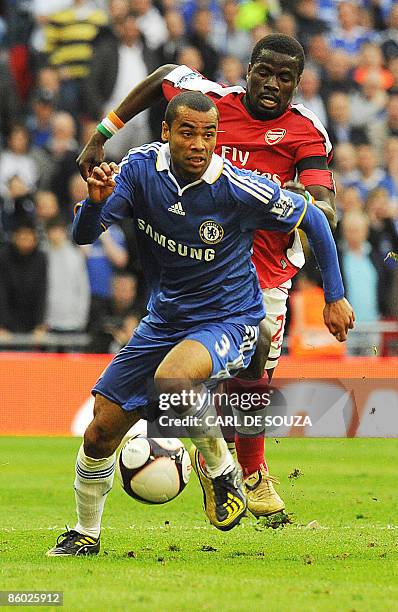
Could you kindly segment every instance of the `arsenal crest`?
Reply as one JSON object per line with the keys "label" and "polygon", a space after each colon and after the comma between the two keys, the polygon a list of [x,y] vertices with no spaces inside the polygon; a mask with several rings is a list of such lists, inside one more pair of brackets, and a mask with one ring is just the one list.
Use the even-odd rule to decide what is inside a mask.
{"label": "arsenal crest", "polygon": [[265,140],[266,143],[270,145],[274,145],[278,143],[282,140],[286,133],[286,130],[281,128],[277,128],[279,129],[272,129],[267,131],[264,136]]}

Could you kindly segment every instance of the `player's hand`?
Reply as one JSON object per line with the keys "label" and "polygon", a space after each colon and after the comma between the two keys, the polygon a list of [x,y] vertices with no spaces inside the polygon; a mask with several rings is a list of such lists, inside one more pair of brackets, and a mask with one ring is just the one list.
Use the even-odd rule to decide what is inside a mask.
{"label": "player's hand", "polygon": [[283,188],[284,189],[288,190],[303,196],[304,198],[306,189],[304,185],[298,181],[295,181],[291,180],[284,183]]}
{"label": "player's hand", "polygon": [[102,162],[100,166],[95,166],[91,174],[87,179],[88,192],[90,200],[96,203],[104,202],[112,193],[115,186],[114,174],[118,173],[119,171],[117,164],[113,162],[108,163]]}
{"label": "player's hand", "polygon": [[104,159],[104,145],[106,141],[105,137],[98,132],[95,132],[85,146],[79,155],[76,160],[82,177],[86,181],[91,174],[95,166],[100,166]]}
{"label": "player's hand", "polygon": [[355,314],[349,302],[344,298],[342,299],[325,305],[323,313],[324,321],[331,334],[340,342],[344,342],[347,337],[348,330],[353,329],[355,320]]}

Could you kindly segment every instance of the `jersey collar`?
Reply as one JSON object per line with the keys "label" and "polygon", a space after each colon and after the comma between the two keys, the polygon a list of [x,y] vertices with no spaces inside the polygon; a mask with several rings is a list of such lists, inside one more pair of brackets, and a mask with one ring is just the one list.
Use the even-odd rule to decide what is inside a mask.
{"label": "jersey collar", "polygon": [[[200,180],[204,181],[210,184],[214,183],[221,175],[224,163],[223,159],[217,154],[213,153],[211,161],[205,173],[202,175]],[[167,171],[171,174],[170,163],[170,151],[168,143],[164,143],[160,148],[157,156],[156,167],[157,171]]]}

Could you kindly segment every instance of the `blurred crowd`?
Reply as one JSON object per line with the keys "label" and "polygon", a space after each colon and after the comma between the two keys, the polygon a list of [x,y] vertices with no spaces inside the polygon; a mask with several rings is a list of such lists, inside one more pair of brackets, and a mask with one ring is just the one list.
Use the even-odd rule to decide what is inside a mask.
{"label": "blurred crowd", "polygon": [[[306,66],[294,101],[314,111],[327,129],[334,148],[333,166],[337,191],[338,226],[336,237],[348,297],[355,308],[358,322],[376,330],[378,321],[398,321],[398,265],[393,255],[398,252],[398,2],[391,0],[111,0],[0,0],[0,349],[17,334],[30,334],[38,341],[48,331],[61,335],[88,331],[90,342],[86,350],[113,352],[125,343],[145,310],[146,294],[131,226],[114,227],[91,246],[78,248],[69,239],[74,203],[85,197],[86,187],[74,161],[96,125],[145,76],[164,63],[184,63],[210,78],[230,85],[245,84],[245,75],[253,45],[268,33],[279,32],[297,37],[306,50]],[[105,146],[108,158],[118,161],[130,147],[159,138],[164,104],[137,116]],[[290,337],[297,335],[298,316],[302,325],[310,309],[316,307],[319,288],[316,267],[310,263],[295,283]],[[373,342],[370,335],[366,348],[348,345],[349,353],[366,354]]]}

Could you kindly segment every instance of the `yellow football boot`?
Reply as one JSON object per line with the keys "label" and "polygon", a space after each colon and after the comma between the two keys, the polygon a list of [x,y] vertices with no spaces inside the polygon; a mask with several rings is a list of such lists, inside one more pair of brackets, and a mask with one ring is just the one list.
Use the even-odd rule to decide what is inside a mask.
{"label": "yellow football boot", "polygon": [[212,525],[223,531],[227,531],[233,528],[238,524],[245,513],[247,505],[243,487],[241,470],[236,466],[230,471],[217,477],[211,478],[207,472],[203,457],[193,444],[189,452],[192,465],[199,479],[203,493],[203,501],[205,512]]}
{"label": "yellow football boot", "polygon": [[274,484],[279,484],[278,479],[270,475],[263,465],[261,469],[248,476],[244,481],[244,485],[247,498],[247,506],[251,513],[256,517],[268,516],[284,510],[285,504],[274,488]]}

